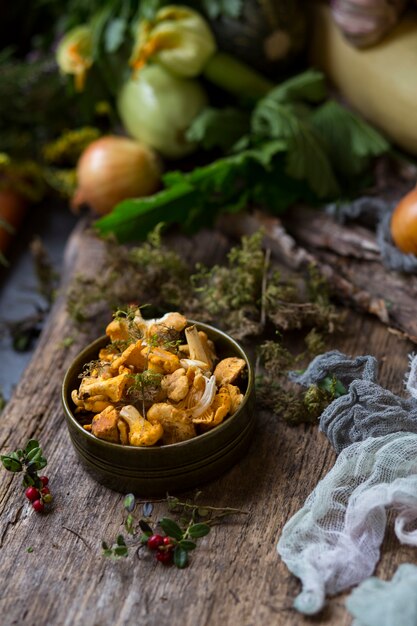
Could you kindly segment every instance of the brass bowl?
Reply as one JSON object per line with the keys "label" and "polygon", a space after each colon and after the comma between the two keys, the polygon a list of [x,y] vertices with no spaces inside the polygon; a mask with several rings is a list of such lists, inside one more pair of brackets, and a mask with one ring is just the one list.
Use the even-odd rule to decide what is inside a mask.
{"label": "brass bowl", "polygon": [[103,336],[90,344],[76,357],[65,375],[62,387],[62,401],[67,425],[72,443],[80,461],[93,478],[105,486],[122,493],[132,492],[140,496],[155,496],[186,491],[201,485],[218,477],[242,458],[250,443],[254,425],[254,370],[246,353],[238,343],[227,334],[206,324],[189,321],[196,324],[197,328],[204,331],[215,344],[220,358],[236,356],[245,360],[247,364],[247,386],[243,401],[239,408],[235,413],[213,429],[186,441],[168,445],[141,448],[108,442],[97,438],[83,428],[74,415],[74,405],[71,399],[71,391],[79,386],[79,375],[82,371],[84,364],[96,358],[100,349],[109,343],[108,336]]}

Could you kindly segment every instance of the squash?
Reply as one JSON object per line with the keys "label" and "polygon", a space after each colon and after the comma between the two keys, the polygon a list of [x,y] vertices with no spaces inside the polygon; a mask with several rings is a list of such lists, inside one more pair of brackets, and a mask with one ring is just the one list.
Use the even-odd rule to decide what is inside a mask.
{"label": "squash", "polygon": [[381,130],[385,135],[402,148],[417,155],[417,14],[409,12],[382,42],[370,48],[361,50],[355,48],[346,41],[333,21],[329,7],[319,4],[311,4],[311,35],[309,49],[311,63],[324,71],[350,105]]}

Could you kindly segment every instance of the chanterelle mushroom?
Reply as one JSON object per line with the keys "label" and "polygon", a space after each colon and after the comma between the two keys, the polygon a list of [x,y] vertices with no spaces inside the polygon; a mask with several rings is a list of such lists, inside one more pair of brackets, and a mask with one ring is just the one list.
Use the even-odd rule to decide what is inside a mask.
{"label": "chanterelle mushroom", "polygon": [[243,400],[244,396],[236,385],[228,384],[226,386],[229,392],[230,398],[231,400],[230,415],[232,415],[236,412]]}
{"label": "chanterelle mushroom", "polygon": [[124,419],[129,425],[129,432],[128,436],[130,445],[137,446],[153,446],[161,438],[164,432],[163,428],[159,422],[153,423],[143,418],[137,409],[131,405],[125,405],[120,412],[120,417]]}
{"label": "chanterelle mushroom", "polygon": [[161,382],[162,389],[166,391],[168,398],[174,402],[178,402],[182,400],[187,396],[190,386],[190,382],[185,369],[179,368],[171,374],[164,376]]}
{"label": "chanterelle mushroom", "polygon": [[229,357],[220,361],[217,365],[214,371],[214,375],[216,380],[216,384],[219,386],[225,385],[234,382],[246,366],[245,360],[235,357]]}
{"label": "chanterelle mushroom", "polygon": [[227,387],[221,387],[218,393],[215,395],[214,400],[207,410],[199,416],[193,418],[193,423],[203,424],[208,427],[213,427],[221,423],[228,413],[229,413],[231,405],[231,399]]}
{"label": "chanterelle mushroom", "polygon": [[154,424],[159,423],[163,429],[163,433],[162,443],[166,445],[190,439],[196,436],[195,428],[193,424],[185,411],[174,407],[173,405],[166,403],[156,403],[148,410],[147,415],[149,421]]}
{"label": "chanterelle mushroom", "polygon": [[98,378],[93,378],[87,381],[83,380],[80,386],[80,395],[82,399],[85,393],[88,396],[103,395],[110,399],[113,402],[117,402],[121,400],[125,388],[128,383],[131,374],[126,372],[108,379]]}
{"label": "chanterelle mushroom", "polygon": [[129,339],[129,330],[127,322],[124,320],[115,320],[117,319],[111,321],[106,328],[106,333],[110,338],[111,342],[118,341],[125,341]]}
{"label": "chanterelle mushroom", "polygon": [[114,407],[110,405],[99,414],[95,415],[92,421],[91,432],[97,437],[111,442],[118,443],[119,441],[119,431],[117,425],[119,417],[118,411]]}

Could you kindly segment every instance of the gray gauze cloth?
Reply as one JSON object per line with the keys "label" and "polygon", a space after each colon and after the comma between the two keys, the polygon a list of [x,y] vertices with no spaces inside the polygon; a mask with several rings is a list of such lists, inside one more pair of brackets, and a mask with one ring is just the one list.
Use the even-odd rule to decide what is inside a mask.
{"label": "gray gauze cloth", "polygon": [[346,607],[355,619],[351,626],[417,626],[417,566],[412,564],[402,564],[398,568],[391,581],[384,581],[374,577],[369,578],[361,583],[352,593],[346,601]]}
{"label": "gray gauze cloth", "polygon": [[352,359],[337,351],[331,351],[315,358],[303,374],[290,373],[291,380],[304,386],[318,383],[326,377],[337,377],[347,389],[349,393],[336,399],[325,409],[320,418],[320,429],[327,437],[337,453],[352,443],[364,440],[368,437],[376,437],[398,432],[410,432],[417,433],[417,357],[411,358],[410,371],[406,381],[406,388],[412,397],[407,399],[399,397],[376,383],[377,367],[376,358],[369,356],[363,356]]}

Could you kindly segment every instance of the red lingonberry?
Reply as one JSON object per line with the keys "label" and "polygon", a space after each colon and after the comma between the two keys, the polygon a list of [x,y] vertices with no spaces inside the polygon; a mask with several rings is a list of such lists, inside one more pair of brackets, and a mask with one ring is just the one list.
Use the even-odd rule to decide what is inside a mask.
{"label": "red lingonberry", "polygon": [[158,549],[159,546],[163,545],[164,538],[160,535],[155,534],[148,538],[147,545],[150,550],[154,550]]}
{"label": "red lingonberry", "polygon": [[45,487],[47,486],[49,482],[49,478],[46,476],[40,476],[39,478],[42,483],[43,487]]}
{"label": "red lingonberry", "polygon": [[158,551],[156,555],[156,559],[165,565],[171,564],[173,556],[173,551],[171,550],[166,550],[164,551]]}
{"label": "red lingonberry", "polygon": [[42,512],[44,509],[44,505],[42,501],[40,500],[35,500],[32,504],[32,506],[36,512]]}
{"label": "red lingonberry", "polygon": [[163,537],[163,545],[166,546],[172,546],[173,544],[172,538],[168,536],[164,536],[166,537]]}
{"label": "red lingonberry", "polygon": [[50,494],[50,491],[48,487],[43,487],[41,490],[41,494],[44,495]]}
{"label": "red lingonberry", "polygon": [[32,486],[31,486],[27,488],[25,492],[26,497],[32,502],[33,502],[39,499],[40,495],[38,489]]}

